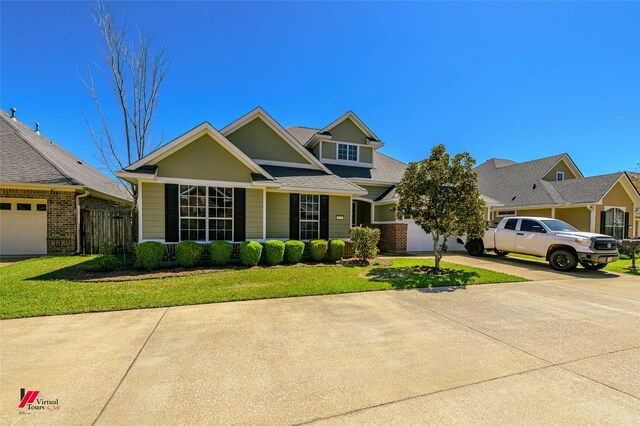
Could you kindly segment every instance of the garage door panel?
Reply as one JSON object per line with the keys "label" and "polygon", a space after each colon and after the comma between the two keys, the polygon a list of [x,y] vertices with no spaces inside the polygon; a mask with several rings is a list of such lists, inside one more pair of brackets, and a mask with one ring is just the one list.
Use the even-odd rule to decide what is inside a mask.
{"label": "garage door panel", "polygon": [[[434,243],[432,237],[424,232],[413,220],[406,220],[408,225],[407,232],[407,251],[434,251]],[[447,244],[449,251],[464,251],[465,249],[463,245],[457,243],[456,238],[450,238]]]}
{"label": "garage door panel", "polygon": [[[21,200],[11,200],[11,210],[0,210],[0,255],[35,255],[47,253],[47,216],[46,211],[37,211],[36,205],[44,202],[40,200],[27,201]],[[16,207],[17,202],[31,204],[31,210],[17,210]],[[2,202],[8,202],[4,198]]]}

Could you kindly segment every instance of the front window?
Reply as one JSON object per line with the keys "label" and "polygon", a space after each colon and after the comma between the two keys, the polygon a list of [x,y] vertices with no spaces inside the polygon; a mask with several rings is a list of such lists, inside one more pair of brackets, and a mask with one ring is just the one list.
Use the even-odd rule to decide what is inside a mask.
{"label": "front window", "polygon": [[180,185],[180,240],[185,241],[189,240],[194,241],[232,240],[233,220],[233,188],[227,188],[198,186]]}
{"label": "front window", "polygon": [[357,161],[357,153],[358,147],[354,145],[338,144],[338,159],[340,160]]}
{"label": "front window", "polygon": [[577,231],[577,229],[563,221],[555,219],[546,219],[541,222],[548,227],[551,231],[562,232],[573,232]]}
{"label": "front window", "polygon": [[623,210],[618,208],[611,208],[605,211],[605,216],[604,233],[613,237],[617,239],[624,239],[624,231],[625,215]]}
{"label": "front window", "polygon": [[301,194],[300,203],[300,239],[305,240],[316,239],[319,235],[319,219],[320,215],[319,210],[319,195]]}

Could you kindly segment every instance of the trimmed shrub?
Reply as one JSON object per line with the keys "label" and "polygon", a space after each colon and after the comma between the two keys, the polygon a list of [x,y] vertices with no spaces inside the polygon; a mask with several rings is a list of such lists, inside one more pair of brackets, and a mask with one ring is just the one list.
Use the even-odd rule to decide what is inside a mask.
{"label": "trimmed shrub", "polygon": [[277,240],[270,240],[265,242],[265,260],[268,265],[276,265],[282,263],[284,258],[285,246],[284,242]]}
{"label": "trimmed shrub", "polygon": [[91,265],[91,270],[104,272],[113,271],[117,269],[120,265],[120,260],[115,256],[111,254],[102,254],[94,259]]}
{"label": "trimmed shrub", "polygon": [[165,245],[159,242],[148,241],[141,243],[136,246],[136,259],[141,268],[149,270],[156,269],[160,267],[164,258],[166,249]]}
{"label": "trimmed shrub", "polygon": [[377,244],[378,244],[380,237],[380,230],[376,228],[360,227],[355,227],[350,230],[350,238],[354,255],[358,260],[365,260],[375,258],[378,252]]}
{"label": "trimmed shrub", "polygon": [[285,242],[285,258],[288,263],[297,263],[301,261],[304,251],[305,245],[302,241],[296,240],[289,240]]}
{"label": "trimmed shrub", "polygon": [[324,260],[327,254],[328,247],[328,243],[326,240],[318,239],[314,239],[309,242],[309,253],[311,260],[319,262]]}
{"label": "trimmed shrub", "polygon": [[230,262],[233,248],[233,244],[229,242],[220,240],[222,241],[214,241],[210,243],[209,247],[210,251],[211,263],[217,266],[222,266],[227,264]]}
{"label": "trimmed shrub", "polygon": [[334,240],[329,240],[329,261],[336,262],[342,259],[345,249],[345,242],[341,240]]}
{"label": "trimmed shrub", "polygon": [[247,266],[254,266],[258,264],[261,256],[263,247],[260,243],[253,241],[246,241],[241,244],[239,249],[241,262]]}
{"label": "trimmed shrub", "polygon": [[109,243],[104,243],[99,245],[99,254],[104,255],[112,255],[116,252],[117,246],[114,242],[107,242]]}
{"label": "trimmed shrub", "polygon": [[176,249],[176,258],[178,265],[182,267],[189,268],[193,267],[199,264],[204,250],[204,246],[195,242],[191,241],[182,241],[177,244]]}

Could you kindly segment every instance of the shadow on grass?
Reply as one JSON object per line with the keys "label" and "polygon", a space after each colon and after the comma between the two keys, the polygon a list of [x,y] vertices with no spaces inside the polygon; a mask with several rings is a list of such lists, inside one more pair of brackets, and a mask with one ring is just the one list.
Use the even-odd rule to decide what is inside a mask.
{"label": "shadow on grass", "polygon": [[368,272],[366,276],[372,281],[383,282],[388,282],[396,289],[422,288],[443,287],[453,287],[445,291],[453,291],[474,282],[472,281],[480,275],[478,273],[466,271],[455,271],[446,275],[439,275],[429,274],[413,267],[387,267],[385,268],[375,268]]}

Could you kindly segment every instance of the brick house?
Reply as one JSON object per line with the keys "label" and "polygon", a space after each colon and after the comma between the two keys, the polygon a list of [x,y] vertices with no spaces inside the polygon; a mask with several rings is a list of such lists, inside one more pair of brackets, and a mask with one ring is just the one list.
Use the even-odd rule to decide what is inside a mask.
{"label": "brick house", "polygon": [[34,130],[16,119],[14,109],[11,116],[0,110],[0,256],[17,255],[68,254],[79,252],[81,238],[80,215],[81,209],[102,210],[119,210],[132,208],[132,199],[125,187],[41,135],[38,129]]}

